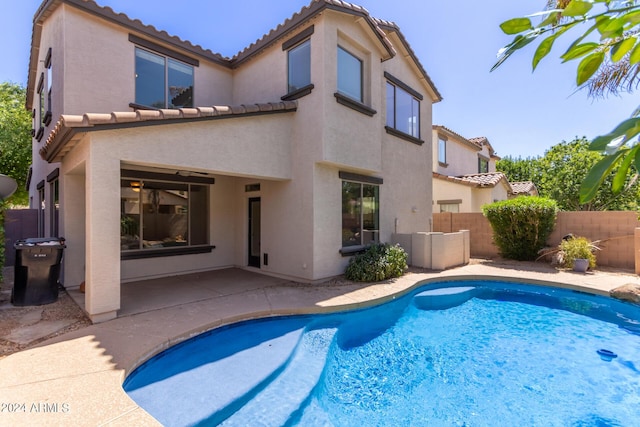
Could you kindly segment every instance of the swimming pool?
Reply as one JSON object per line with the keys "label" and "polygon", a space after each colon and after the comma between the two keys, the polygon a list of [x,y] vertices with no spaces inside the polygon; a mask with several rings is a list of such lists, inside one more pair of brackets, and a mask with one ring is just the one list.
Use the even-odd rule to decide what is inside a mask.
{"label": "swimming pool", "polygon": [[640,307],[618,301],[562,289],[493,281],[467,281],[430,284],[386,304],[361,310],[324,315],[294,316],[248,321],[214,330],[177,345],[147,361],[127,378],[123,388],[138,404],[165,425],[293,426],[448,425],[454,426],[517,425],[627,426],[636,424],[640,402]]}

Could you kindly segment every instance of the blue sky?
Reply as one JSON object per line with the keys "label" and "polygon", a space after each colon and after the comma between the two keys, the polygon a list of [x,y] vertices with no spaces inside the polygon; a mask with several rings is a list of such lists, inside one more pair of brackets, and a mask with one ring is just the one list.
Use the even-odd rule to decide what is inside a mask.
{"label": "blue sky", "polygon": [[[486,135],[499,156],[525,157],[541,155],[551,146],[562,141],[584,136],[591,138],[608,132],[637,107],[638,99],[634,94],[600,100],[590,100],[584,91],[575,92],[575,63],[561,64],[556,58],[563,52],[560,45],[531,73],[531,60],[535,44],[513,56],[495,72],[488,72],[496,60],[496,52],[511,40],[497,26],[506,19],[526,15],[542,9],[545,0],[469,0],[455,1],[415,0],[361,0],[353,2],[366,8],[373,16],[395,22],[400,28],[443,97],[443,101],[434,105],[434,124],[443,125],[468,138]],[[97,0],[101,6],[108,6],[133,18],[226,56],[231,56],[243,49],[306,5],[311,0],[182,0]],[[33,15],[40,4],[39,0],[0,0],[0,47],[3,59],[0,63],[0,80],[26,84]]]}

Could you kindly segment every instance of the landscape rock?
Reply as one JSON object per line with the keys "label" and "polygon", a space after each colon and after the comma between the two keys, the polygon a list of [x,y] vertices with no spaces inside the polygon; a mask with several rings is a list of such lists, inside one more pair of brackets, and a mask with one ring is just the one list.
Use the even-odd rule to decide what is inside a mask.
{"label": "landscape rock", "polygon": [[640,305],[640,284],[629,283],[618,287],[611,290],[610,293],[611,297],[626,301],[632,302]]}

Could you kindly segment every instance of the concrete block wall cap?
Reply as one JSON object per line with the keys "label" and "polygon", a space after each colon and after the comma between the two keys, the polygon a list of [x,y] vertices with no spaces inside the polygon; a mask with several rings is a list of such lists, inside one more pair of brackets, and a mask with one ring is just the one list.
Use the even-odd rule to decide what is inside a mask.
{"label": "concrete block wall cap", "polygon": [[138,119],[138,115],[134,112],[115,112],[111,113],[112,117],[112,121],[116,123],[121,123],[137,121]]}
{"label": "concrete block wall cap", "polygon": [[142,121],[151,120],[157,120],[162,118],[160,112],[161,111],[153,110],[137,110],[136,113],[138,117],[138,120]]}
{"label": "concrete block wall cap", "polygon": [[231,113],[234,114],[242,114],[246,112],[246,108],[242,105],[238,105],[240,106],[234,106],[230,107],[231,109]]}
{"label": "concrete block wall cap", "polygon": [[84,113],[84,120],[87,125],[104,124],[111,123],[112,117],[111,113]]}

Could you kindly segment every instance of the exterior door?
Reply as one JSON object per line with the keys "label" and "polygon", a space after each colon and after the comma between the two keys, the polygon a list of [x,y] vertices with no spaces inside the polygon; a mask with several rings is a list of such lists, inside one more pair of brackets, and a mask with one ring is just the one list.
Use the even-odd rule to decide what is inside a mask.
{"label": "exterior door", "polygon": [[261,202],[260,198],[249,198],[248,223],[248,265],[255,267],[260,268],[261,242],[260,244],[261,229],[260,225],[261,219]]}

